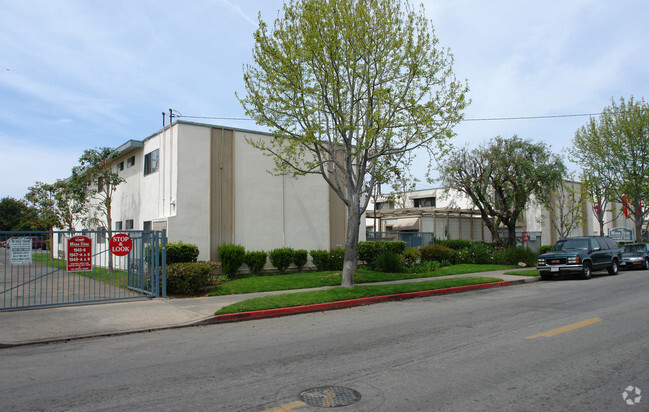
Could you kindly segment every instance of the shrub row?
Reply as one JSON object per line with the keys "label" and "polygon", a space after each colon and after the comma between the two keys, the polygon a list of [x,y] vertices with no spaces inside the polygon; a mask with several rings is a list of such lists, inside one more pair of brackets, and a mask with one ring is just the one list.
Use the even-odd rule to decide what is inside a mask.
{"label": "shrub row", "polygon": [[268,253],[263,251],[250,251],[246,252],[244,246],[228,244],[217,247],[220,260],[224,273],[230,277],[236,277],[239,273],[241,266],[245,263],[251,271],[256,274],[260,273],[263,269],[268,259],[273,266],[277,269],[279,273],[285,273],[292,263],[300,272],[307,263],[309,254],[311,254],[314,265],[320,270],[342,268],[344,253],[344,249],[337,249],[331,252],[314,250],[309,253],[305,250],[301,249],[295,250],[291,248],[279,248],[272,250]]}

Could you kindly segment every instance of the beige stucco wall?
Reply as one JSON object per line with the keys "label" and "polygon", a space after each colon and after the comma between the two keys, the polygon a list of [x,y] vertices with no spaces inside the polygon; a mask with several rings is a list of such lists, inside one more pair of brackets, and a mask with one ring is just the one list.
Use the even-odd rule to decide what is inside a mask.
{"label": "beige stucco wall", "polygon": [[209,197],[210,177],[210,128],[183,124],[176,124],[177,132],[175,144],[177,163],[172,175],[177,176],[175,180],[175,216],[168,218],[168,235],[170,243],[180,241],[197,245],[200,251],[199,260],[209,260],[209,231],[210,201]]}
{"label": "beige stucco wall", "polygon": [[320,175],[303,176],[297,179],[287,176],[275,176],[267,172],[275,166],[273,160],[247,143],[246,138],[269,139],[268,136],[237,131],[234,138],[234,165],[235,243],[246,245],[249,249],[260,250],[268,250],[281,247],[291,247],[297,249],[329,249],[329,214],[328,187]]}

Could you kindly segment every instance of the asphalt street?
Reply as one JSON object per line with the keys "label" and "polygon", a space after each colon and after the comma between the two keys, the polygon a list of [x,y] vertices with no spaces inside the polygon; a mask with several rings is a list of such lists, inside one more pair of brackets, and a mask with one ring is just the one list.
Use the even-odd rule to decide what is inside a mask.
{"label": "asphalt street", "polygon": [[[458,411],[484,410],[541,411],[555,410],[588,411],[649,410],[649,357],[647,339],[649,332],[649,271],[635,271],[613,276],[598,275],[587,281],[570,279],[358,307],[349,309],[230,324],[207,326],[4,349],[0,350],[0,410],[179,410],[259,411],[277,408],[300,411],[322,410],[305,402],[300,394],[324,387],[324,402],[331,402],[332,387],[351,388],[361,396],[354,403],[336,410],[362,411],[425,410]],[[635,388],[645,392],[638,398]]]}

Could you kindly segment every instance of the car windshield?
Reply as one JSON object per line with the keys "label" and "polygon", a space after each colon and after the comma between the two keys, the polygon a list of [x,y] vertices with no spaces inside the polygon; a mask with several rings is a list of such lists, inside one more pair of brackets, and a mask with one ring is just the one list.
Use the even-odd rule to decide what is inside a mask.
{"label": "car windshield", "polygon": [[575,249],[582,250],[587,250],[589,247],[589,243],[588,239],[567,239],[559,241],[553,246],[552,251],[556,251],[575,250]]}
{"label": "car windshield", "polygon": [[631,244],[627,245],[624,245],[622,249],[623,252],[628,253],[641,252],[645,252],[646,250],[646,245],[642,244]]}

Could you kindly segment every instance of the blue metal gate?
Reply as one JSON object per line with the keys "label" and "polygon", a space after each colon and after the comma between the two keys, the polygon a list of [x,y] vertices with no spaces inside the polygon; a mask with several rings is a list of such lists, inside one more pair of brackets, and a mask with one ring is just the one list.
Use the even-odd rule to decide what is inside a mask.
{"label": "blue metal gate", "polygon": [[[110,250],[110,238],[119,232],[95,231],[13,232],[0,232],[0,310],[66,305],[151,297],[166,297],[166,231],[138,230],[119,231],[129,237],[131,248],[123,257]],[[89,239],[79,249],[71,239]]]}

